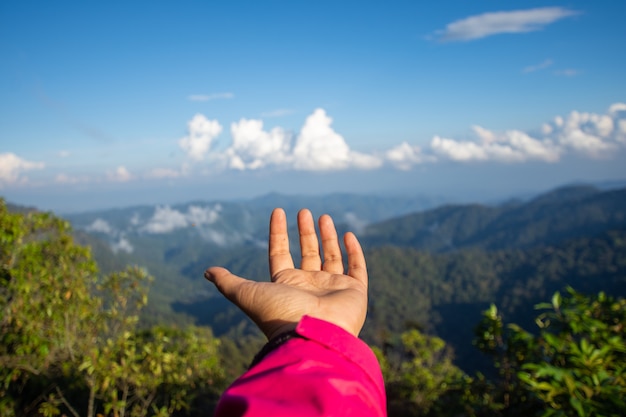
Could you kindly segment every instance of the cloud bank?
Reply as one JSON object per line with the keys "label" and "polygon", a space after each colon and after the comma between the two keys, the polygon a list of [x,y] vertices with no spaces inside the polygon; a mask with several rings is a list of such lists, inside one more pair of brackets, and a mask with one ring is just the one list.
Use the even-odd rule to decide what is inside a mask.
{"label": "cloud bank", "polygon": [[524,10],[492,12],[476,15],[455,21],[446,25],[445,29],[437,31],[435,34],[436,39],[443,42],[462,41],[467,41],[479,39],[499,34],[508,33],[523,33],[541,30],[547,25],[562,19],[568,17],[578,14],[579,12],[561,7],[544,7]]}
{"label": "cloud bank", "polygon": [[18,184],[28,182],[28,178],[23,175],[26,171],[43,169],[46,165],[41,162],[34,162],[23,159],[13,153],[0,153],[0,188],[6,185]]}
{"label": "cloud bank", "polygon": [[273,128],[269,131],[264,130],[263,120],[243,119],[230,125],[232,143],[226,150],[210,152],[213,142],[221,131],[221,125],[215,120],[211,121],[202,115],[196,115],[189,123],[189,135],[179,141],[179,145],[192,160],[199,161],[209,156],[216,161],[221,161],[229,169],[242,170],[254,170],[267,167],[275,167],[307,171],[328,171],[352,168],[363,169],[372,169],[380,167],[384,162],[380,157],[351,150],[344,138],[333,129],[332,120],[324,109],[318,108],[307,118],[298,135],[294,138],[291,133],[280,127]]}
{"label": "cloud bank", "polygon": [[[482,126],[471,126],[470,134],[461,139],[436,135],[429,140],[418,143],[405,142],[393,144],[389,148],[367,153],[352,149],[342,134],[334,130],[332,119],[323,108],[315,109],[305,120],[299,131],[295,133],[279,126],[266,130],[263,120],[242,118],[230,125],[231,142],[219,148],[214,145],[223,128],[218,120],[211,120],[201,114],[196,114],[188,123],[188,134],[176,142],[185,155],[179,167],[153,167],[143,172],[131,173],[124,165],[107,172],[104,177],[71,176],[61,173],[49,175],[56,184],[80,184],[105,180],[120,183],[141,179],[152,180],[170,180],[197,174],[206,175],[226,170],[245,171],[263,170],[328,172],[353,169],[368,170],[390,167],[401,170],[409,170],[418,165],[450,161],[458,163],[522,163],[530,161],[556,163],[569,155],[592,159],[613,159],[626,148],[626,103],[615,103],[603,114],[574,111],[565,116],[558,116],[533,131],[510,130],[494,131]],[[27,161],[12,153],[0,154],[0,186],[29,184],[29,180],[25,173],[31,170],[45,169],[44,163]],[[183,227],[193,222],[201,224],[205,220],[191,219],[197,212],[181,213],[166,207],[160,209],[144,230],[151,233]]]}
{"label": "cloud bank", "polygon": [[[573,111],[565,117],[558,116],[544,125],[536,132],[526,132],[514,129],[501,132],[492,131],[482,126],[471,126],[471,138],[463,140],[434,136],[426,146],[420,146],[404,142],[379,153],[362,153],[351,149],[344,137],[333,129],[332,120],[323,109],[319,108],[307,117],[299,133],[295,136],[279,126],[266,131],[262,120],[243,119],[231,125],[232,144],[224,150],[211,150],[209,140],[201,155],[215,161],[221,161],[225,169],[244,171],[261,169],[270,167],[306,171],[331,171],[351,169],[376,169],[386,165],[401,170],[408,170],[416,165],[446,161],[465,163],[485,162],[508,163],[520,163],[531,161],[550,163],[558,162],[568,153],[594,159],[609,158],[611,153],[626,146],[626,104],[616,103],[610,107],[606,114],[601,114]],[[206,122],[205,116],[197,115],[190,122],[190,127],[200,118]],[[215,126],[220,124],[216,121],[211,121]]]}
{"label": "cloud bank", "polygon": [[626,146],[626,103],[616,103],[610,107],[606,114],[599,114],[573,111],[566,117],[557,116],[550,122],[544,124],[539,133],[534,136],[518,130],[511,130],[500,133],[491,131],[476,125],[473,129],[477,139],[473,141],[462,141],[435,136],[431,142],[431,149],[438,158],[461,162],[480,161],[492,161],[508,163],[522,162],[534,160],[546,162],[556,162],[569,153],[593,159],[610,158],[612,153]]}

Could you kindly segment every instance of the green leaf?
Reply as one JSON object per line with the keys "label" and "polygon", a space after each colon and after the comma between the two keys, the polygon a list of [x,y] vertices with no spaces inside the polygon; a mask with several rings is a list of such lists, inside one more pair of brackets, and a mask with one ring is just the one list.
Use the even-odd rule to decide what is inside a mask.
{"label": "green leaf", "polygon": [[561,296],[559,292],[555,292],[553,296],[551,301],[552,303],[552,305],[555,310],[559,310],[559,309],[561,305]]}
{"label": "green leaf", "polygon": [[585,417],[586,414],[583,408],[583,406],[581,402],[578,398],[572,396],[569,400],[570,405],[572,406],[580,417]]}

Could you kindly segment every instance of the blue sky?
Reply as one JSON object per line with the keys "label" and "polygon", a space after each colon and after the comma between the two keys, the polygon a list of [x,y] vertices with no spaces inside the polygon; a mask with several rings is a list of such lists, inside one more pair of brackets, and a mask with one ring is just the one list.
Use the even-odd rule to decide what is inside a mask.
{"label": "blue sky", "polygon": [[626,178],[626,53],[625,2],[616,1],[574,2],[516,1],[458,1],[430,2],[53,2],[3,2],[0,6],[0,194],[11,201],[65,212],[142,203],[168,203],[198,199],[246,198],[272,191],[294,194],[339,191],[424,193],[481,198],[544,189],[570,181],[600,181]]}

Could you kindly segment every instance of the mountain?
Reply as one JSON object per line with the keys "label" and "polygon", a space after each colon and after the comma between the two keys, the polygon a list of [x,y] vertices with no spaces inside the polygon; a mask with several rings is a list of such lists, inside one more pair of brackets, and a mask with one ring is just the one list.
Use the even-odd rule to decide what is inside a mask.
{"label": "mountain", "polygon": [[434,252],[443,252],[469,248],[481,248],[489,250],[512,248],[528,248],[540,245],[556,244],[567,239],[593,235],[626,223],[626,189],[604,191],[588,186],[574,186],[559,189],[543,194],[527,202],[511,202],[501,206],[467,205],[450,205],[393,219],[367,227],[361,237],[364,246],[371,247],[388,245],[414,248]]}
{"label": "mountain", "polygon": [[[82,242],[91,245],[96,259],[105,266],[102,270],[109,271],[121,264],[135,264],[145,267],[155,278],[146,315],[148,321],[206,322],[192,305],[197,299],[215,298],[211,302],[221,303],[214,288],[202,279],[204,269],[212,265],[223,265],[235,271],[244,271],[255,279],[267,279],[266,246],[268,221],[272,208],[285,207],[290,223],[294,253],[298,254],[295,216],[298,209],[308,207],[317,216],[327,212],[334,217],[339,231],[361,231],[367,224],[407,213],[432,207],[443,200],[435,197],[384,197],[348,194],[332,194],[321,197],[270,195],[244,201],[195,201],[180,205],[143,206],[79,213],[65,216],[73,225]],[[227,330],[230,323],[211,313],[210,325]],[[237,322],[243,318],[234,310],[226,315],[236,317]]]}
{"label": "mountain", "polygon": [[415,249],[386,246],[369,250],[366,255],[370,276],[370,302],[367,321],[361,336],[371,343],[382,345],[404,330],[415,327],[443,338],[455,350],[458,364],[467,370],[480,369],[481,354],[470,346],[475,327],[481,317],[481,313],[492,303],[496,303],[508,322],[515,322],[530,330],[536,328],[532,319],[537,314],[531,306],[550,299],[551,295],[569,285],[584,293],[606,292],[613,295],[626,296],[626,224],[621,229],[609,230],[594,236],[566,240],[556,245],[549,245],[528,249],[508,249],[492,251],[476,248],[436,254]]}
{"label": "mountain", "polygon": [[217,336],[226,335],[241,340],[255,334],[254,325],[202,278],[204,268],[221,264],[237,274],[259,280],[267,280],[266,238],[268,217],[273,207],[281,206],[287,209],[294,256],[297,262],[297,232],[295,228],[295,212],[301,207],[310,207],[316,216],[326,211],[335,218],[339,231],[355,230],[365,247],[370,275],[370,306],[367,322],[362,334],[366,341],[380,345],[393,342],[399,332],[415,326],[445,339],[456,351],[457,363],[467,370],[482,369],[481,357],[471,346],[474,327],[480,318],[480,311],[496,302],[507,319],[532,328],[529,318],[536,315],[529,306],[547,299],[555,291],[570,285],[583,292],[606,291],[614,295],[626,295],[626,189],[603,189],[587,186],[569,186],[547,192],[528,200],[512,200],[496,205],[473,204],[433,206],[435,200],[408,197],[389,199],[381,197],[335,194],[323,197],[292,197],[274,194],[247,201],[213,202],[198,201],[172,206],[145,206],[72,215],[68,217],[77,229],[77,238],[90,245],[103,270],[114,270],[125,264],[136,264],[146,267],[155,279],[145,320],[149,323],[162,322],[193,323],[211,326]]}

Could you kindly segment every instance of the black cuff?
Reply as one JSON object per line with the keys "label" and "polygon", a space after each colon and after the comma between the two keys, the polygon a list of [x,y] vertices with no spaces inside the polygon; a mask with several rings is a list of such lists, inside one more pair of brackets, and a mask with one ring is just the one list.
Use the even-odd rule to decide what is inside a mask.
{"label": "black cuff", "polygon": [[295,337],[302,337],[294,330],[293,330],[282,333],[266,343],[263,347],[255,356],[252,362],[249,367],[249,370],[256,365],[268,354],[285,343],[289,340]]}

